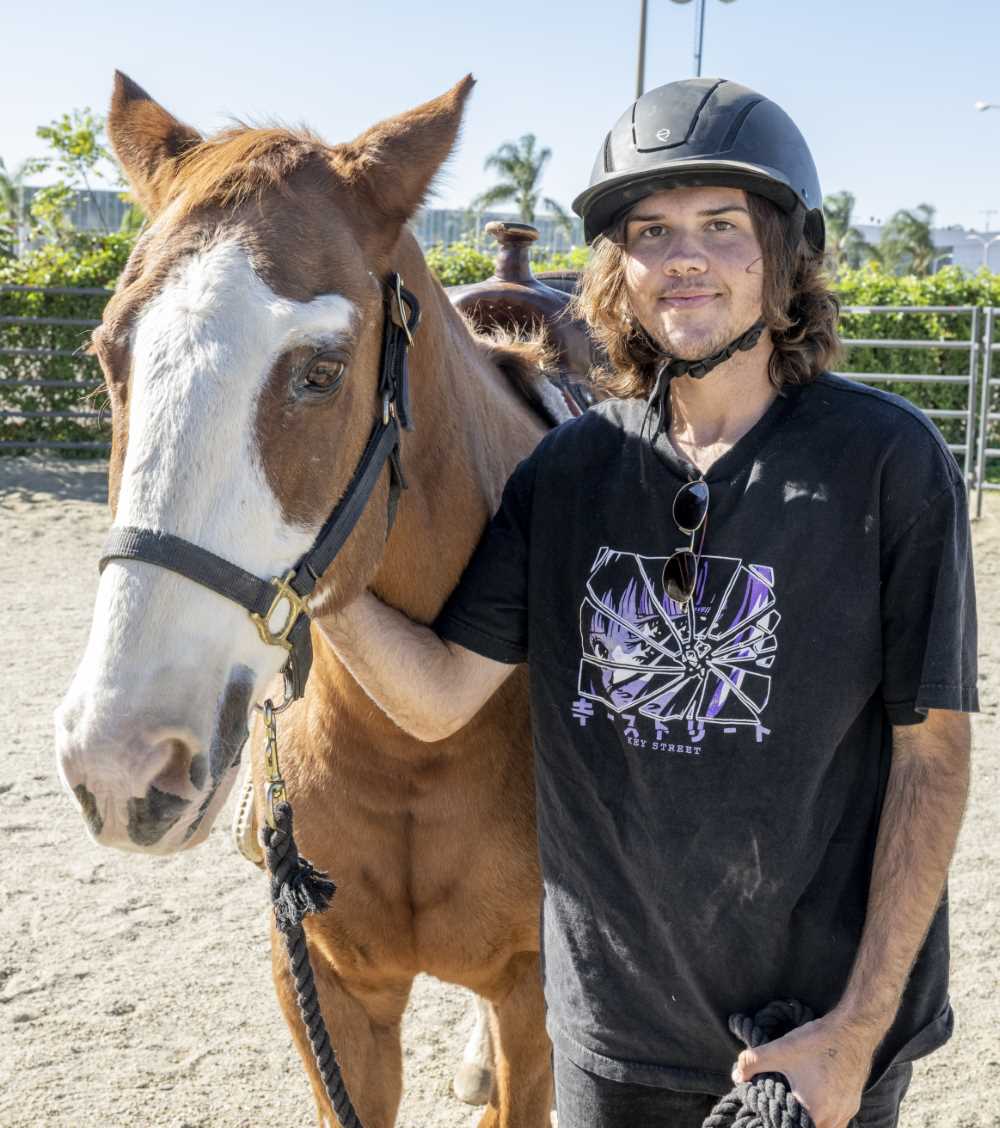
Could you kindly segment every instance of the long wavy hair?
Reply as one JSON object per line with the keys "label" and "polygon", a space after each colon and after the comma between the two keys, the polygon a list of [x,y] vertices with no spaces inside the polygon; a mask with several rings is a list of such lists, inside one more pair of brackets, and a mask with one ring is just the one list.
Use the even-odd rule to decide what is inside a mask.
{"label": "long wavy hair", "polygon": [[[834,364],[842,351],[837,330],[839,302],[830,289],[822,254],[815,252],[800,234],[800,226],[770,201],[748,191],[748,207],[763,257],[762,312],[774,349],[769,360],[769,378],[776,389],[788,384],[807,384]],[[665,354],[639,324],[631,306],[625,280],[624,217],[612,230],[596,239],[574,303],[575,313],[586,321],[610,363],[596,378],[611,395],[621,398],[648,397]]]}

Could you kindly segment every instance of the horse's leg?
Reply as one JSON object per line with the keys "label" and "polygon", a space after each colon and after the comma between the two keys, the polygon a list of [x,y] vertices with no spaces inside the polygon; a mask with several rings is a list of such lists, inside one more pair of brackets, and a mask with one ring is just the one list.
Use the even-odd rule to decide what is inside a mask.
{"label": "horse's leg", "polygon": [[477,995],[472,995],[470,1009],[474,1014],[474,1027],[465,1047],[462,1061],[453,1081],[453,1088],[457,1097],[465,1103],[472,1105],[483,1105],[487,1103],[492,1088],[494,1068],[494,1056],[491,1026],[491,1012],[489,1003]]}
{"label": "horse's leg", "polygon": [[[400,1024],[411,986],[409,982],[395,981],[378,990],[351,991],[311,943],[310,955],[323,1017],[341,1068],[344,1082],[359,1118],[366,1128],[390,1128],[394,1125],[402,1090],[402,1057],[400,1037]],[[283,939],[272,926],[272,973],[280,1005],[306,1069],[314,1095],[320,1128],[338,1128],[339,1123],[327,1098],[300,1015]]]}
{"label": "horse's leg", "polygon": [[489,1105],[477,1128],[549,1128],[552,1101],[551,1044],[545,1030],[545,1011],[537,953],[520,953],[511,960],[493,990],[486,991],[492,1004],[493,1041],[495,1056],[495,1077]]}

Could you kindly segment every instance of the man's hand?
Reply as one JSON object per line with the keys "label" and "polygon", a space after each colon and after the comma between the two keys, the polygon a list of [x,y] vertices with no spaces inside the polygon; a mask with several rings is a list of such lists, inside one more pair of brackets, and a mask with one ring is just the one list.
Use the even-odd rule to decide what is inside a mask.
{"label": "man's hand", "polygon": [[735,1083],[749,1081],[759,1073],[781,1073],[786,1077],[794,1095],[809,1112],[817,1128],[845,1128],[860,1107],[862,1091],[868,1078],[874,1046],[832,1013],[802,1026],[774,1041],[741,1053],[732,1074]]}

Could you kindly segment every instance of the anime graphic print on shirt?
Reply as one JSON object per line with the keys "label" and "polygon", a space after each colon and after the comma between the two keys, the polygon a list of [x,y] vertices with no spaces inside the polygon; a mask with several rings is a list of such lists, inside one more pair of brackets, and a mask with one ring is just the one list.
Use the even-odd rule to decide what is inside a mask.
{"label": "anime graphic print on shirt", "polygon": [[776,608],[774,570],[769,566],[724,556],[701,556],[694,596],[687,605],[678,604],[667,596],[662,578],[667,556],[646,556],[602,546],[593,563],[580,609],[581,655],[578,680],[579,698],[572,703],[573,717],[584,727],[601,707],[628,742],[658,751],[698,755],[709,732],[732,734],[752,725],[758,744],[769,735],[765,723],[777,646],[776,630],[782,617]]}

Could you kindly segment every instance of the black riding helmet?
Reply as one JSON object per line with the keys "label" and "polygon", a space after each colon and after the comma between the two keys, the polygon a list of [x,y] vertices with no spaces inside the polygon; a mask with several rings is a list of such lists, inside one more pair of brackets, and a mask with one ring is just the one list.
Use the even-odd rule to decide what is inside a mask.
{"label": "black riding helmet", "polygon": [[594,164],[589,187],[573,201],[573,210],[583,218],[587,243],[608,230],[625,211],[642,198],[663,188],[692,185],[737,187],[764,196],[798,221],[808,242],[819,253],[825,248],[825,234],[820,187],[812,156],[797,126],[778,105],[749,88],[723,79],[697,78],[667,84],[642,95],[621,117],[606,138]]}

